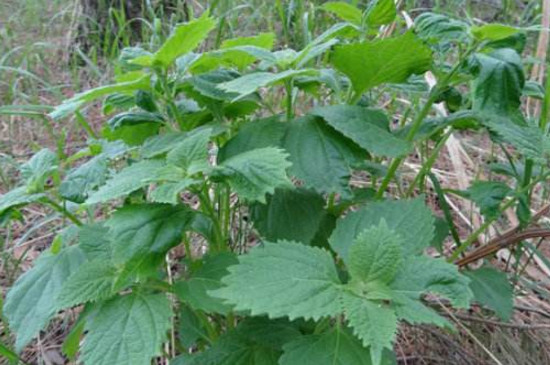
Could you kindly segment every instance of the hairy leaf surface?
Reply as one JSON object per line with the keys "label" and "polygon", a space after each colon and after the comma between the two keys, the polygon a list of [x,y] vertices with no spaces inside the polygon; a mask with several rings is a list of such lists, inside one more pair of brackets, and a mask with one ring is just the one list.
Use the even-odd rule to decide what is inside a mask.
{"label": "hairy leaf surface", "polygon": [[266,314],[272,318],[288,316],[291,320],[299,317],[317,319],[338,314],[340,307],[338,300],[340,292],[340,280],[331,255],[325,250],[296,243],[283,241],[278,243],[266,243],[261,247],[256,247],[248,254],[239,257],[239,264],[229,268],[230,274],[221,280],[227,286],[210,294],[224,299],[229,303],[235,305],[235,310],[249,310],[252,315]]}
{"label": "hairy leaf surface", "polygon": [[84,253],[76,246],[71,246],[54,255],[49,252],[43,253],[36,262],[34,267],[18,278],[7,294],[4,309],[4,313],[16,335],[16,347],[19,352],[24,346],[28,344],[48,322],[56,312],[56,299],[61,291],[64,283],[74,273],[85,260]]}
{"label": "hairy leaf surface", "polygon": [[149,365],[153,357],[161,354],[162,343],[167,339],[167,333],[170,327],[170,320],[172,313],[170,302],[164,294],[144,294],[132,293],[128,295],[119,296],[100,305],[94,314],[87,320],[85,328],[88,332],[85,338],[81,357],[84,364],[105,365]]}
{"label": "hairy leaf surface", "polygon": [[379,85],[386,83],[403,83],[413,74],[421,74],[429,70],[432,62],[431,52],[411,31],[401,36],[379,40],[336,46],[331,61],[337,70],[349,77],[357,94],[361,94],[365,91]]}

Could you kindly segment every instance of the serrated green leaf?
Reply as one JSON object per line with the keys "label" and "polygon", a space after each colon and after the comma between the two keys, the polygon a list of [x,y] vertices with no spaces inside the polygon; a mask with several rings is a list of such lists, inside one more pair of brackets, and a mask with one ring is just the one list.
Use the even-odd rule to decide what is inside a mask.
{"label": "serrated green leaf", "polygon": [[397,157],[406,154],[410,151],[411,147],[410,143],[391,134],[389,127],[389,120],[382,110],[364,108],[359,106],[343,105],[332,105],[334,106],[319,107],[314,109],[311,114],[322,117],[328,124],[366,150],[380,156]]}
{"label": "serrated green leaf", "polygon": [[301,335],[300,332],[289,322],[282,320],[272,320],[262,317],[247,318],[237,326],[237,328],[222,335],[210,348],[205,351],[187,359],[181,364],[190,365],[278,365],[278,360],[280,356],[283,344]]}
{"label": "serrated green leaf", "polygon": [[78,234],[79,238],[79,246],[86,255],[89,261],[98,260],[110,261],[112,257],[112,246],[108,228],[102,224],[96,224],[80,226]]}
{"label": "serrated green leaf", "polygon": [[352,166],[362,160],[364,152],[351,141],[328,127],[320,120],[312,116],[307,116],[289,123],[287,133],[283,142],[283,147],[290,155],[291,165],[290,173],[304,182],[305,186],[323,193],[330,193],[335,192],[347,195],[350,191],[348,182],[352,172]]}
{"label": "serrated green leaf", "polygon": [[195,214],[185,205],[174,206],[163,204],[142,204],[138,205],[128,205],[116,211],[106,223],[109,228],[113,246],[113,262],[122,264],[151,253],[164,254],[171,248],[180,243],[184,231],[190,228]]}
{"label": "serrated green leaf", "polygon": [[108,180],[106,184],[99,188],[99,190],[91,194],[89,198],[86,200],[86,204],[93,204],[106,202],[110,200],[122,197],[150,184],[152,177],[158,176],[165,166],[164,162],[160,160],[142,160],[123,169]]}
{"label": "serrated green leaf", "polygon": [[32,203],[37,201],[46,196],[41,193],[35,194],[31,194],[27,193],[27,189],[24,185],[23,187],[16,188],[0,196],[0,216],[9,209]]}
{"label": "serrated green leaf", "polygon": [[201,182],[200,180],[194,179],[189,179],[187,178],[179,182],[168,182],[156,187],[151,193],[150,196],[151,201],[157,203],[162,203],[175,205],[180,202],[180,193],[188,188]]}
{"label": "serrated green leaf", "polygon": [[275,60],[270,51],[273,47],[275,38],[275,34],[271,33],[262,33],[256,36],[242,37],[225,40],[221,45],[219,50],[214,51],[202,54],[199,58],[192,63],[190,70],[193,73],[200,73],[207,72],[220,67],[235,67],[241,70],[258,59],[262,59]]}
{"label": "serrated green leaf", "polygon": [[151,137],[146,140],[142,147],[140,151],[142,158],[153,158],[168,152],[176,146],[181,142],[187,137],[187,133],[177,132],[168,132]]}
{"label": "serrated green leaf", "polygon": [[[311,335],[298,337],[284,346],[284,352],[279,362],[280,365],[372,365],[370,351],[363,347],[360,341],[359,341],[345,330],[335,329],[320,335]],[[393,355],[389,351],[384,353],[381,365],[392,365],[396,363]]]}
{"label": "serrated green leaf", "polygon": [[166,67],[170,66],[177,58],[193,50],[205,39],[216,24],[215,20],[209,16],[208,12],[206,12],[199,18],[191,21],[185,24],[180,25],[175,28],[172,34],[155,54],[153,62],[157,62]]}
{"label": "serrated green leaf", "polygon": [[361,94],[365,91],[379,85],[386,83],[403,83],[413,74],[421,74],[429,70],[432,62],[432,55],[430,49],[423,44],[411,31],[401,36],[379,40],[336,46],[332,56],[331,61],[335,68],[350,78],[356,94]]}
{"label": "serrated green leaf", "polygon": [[471,32],[475,38],[479,41],[498,41],[512,36],[518,33],[520,30],[514,27],[502,24],[493,23],[491,24],[486,24],[482,26],[475,26],[471,27]]}
{"label": "serrated green leaf", "polygon": [[287,129],[287,124],[279,121],[280,117],[274,116],[247,123],[240,128],[239,132],[222,147],[218,154],[218,164],[230,158],[242,153],[259,148],[272,147],[281,147],[283,138]]}
{"label": "serrated green leaf", "polygon": [[59,188],[59,192],[62,197],[76,203],[83,203],[94,190],[106,182],[108,170],[108,160],[104,155],[100,155],[93,158],[89,161],[74,169],[69,172]]}
{"label": "serrated green leaf", "polygon": [[379,225],[370,227],[359,234],[349,249],[349,253],[348,268],[353,280],[357,280],[365,282],[378,282],[387,284],[392,281],[396,274],[403,258],[402,254],[403,238],[387,227],[386,221],[381,220]]}
{"label": "serrated green leaf", "polygon": [[186,305],[182,305],[180,309],[179,316],[178,337],[180,342],[185,348],[189,348],[196,344],[197,340],[203,339],[209,341],[208,335],[206,330],[200,319],[196,313]]}
{"label": "serrated green leaf", "polygon": [[165,124],[165,120],[160,113],[154,113],[143,111],[131,111],[127,112],[121,113],[109,119],[107,123],[112,130],[115,130],[127,126],[134,126],[142,124],[150,123]]}
{"label": "serrated green leaf", "polygon": [[521,104],[522,91],[525,84],[525,78],[522,61],[520,55],[514,50],[507,48],[499,49],[487,54],[483,54],[479,53],[474,55],[471,61],[473,67],[473,71],[476,76],[474,88],[473,105],[473,109],[488,114],[507,116],[512,116],[516,114]]}
{"label": "serrated green leaf", "polygon": [[131,293],[131,294],[117,297],[102,304],[97,308],[95,313],[87,320],[85,328],[88,332],[83,345],[81,359],[85,364],[104,365],[149,365],[153,357],[161,354],[162,343],[167,339],[167,333],[170,328],[170,320],[172,313],[170,302],[164,294],[150,294]]}
{"label": "serrated green leaf", "polygon": [[393,310],[382,303],[370,301],[350,293],[343,293],[341,301],[345,316],[354,333],[362,342],[365,347],[369,345],[372,363],[377,365],[382,363],[382,354],[385,349],[391,350],[397,331],[397,319]]}
{"label": "serrated green leaf", "polygon": [[254,226],[260,233],[265,240],[275,242],[278,240],[288,240],[310,244],[315,237],[327,213],[324,209],[325,200],[320,194],[304,189],[277,189],[273,196],[268,197],[266,204],[257,204],[251,207],[251,214]]}
{"label": "serrated green leaf", "polygon": [[343,20],[351,23],[359,27],[362,25],[362,11],[356,7],[346,2],[340,1],[336,1],[324,3],[320,8],[334,14],[339,18]]}
{"label": "serrated green leaf", "polygon": [[276,188],[281,187],[288,187],[292,186],[286,174],[286,169],[292,164],[287,160],[288,154],[279,148],[267,147],[253,150],[239,154],[225,161],[215,168],[215,172],[225,177],[230,185],[241,198],[248,201],[258,201],[264,203],[266,202],[265,194],[273,194]]}
{"label": "serrated green leaf", "polygon": [[507,196],[512,193],[512,189],[505,183],[496,181],[475,181],[464,193],[468,199],[471,199],[479,207],[482,214],[488,219],[498,218],[500,214],[499,209],[500,205]]}
{"label": "serrated green leaf", "polygon": [[317,74],[317,71],[313,69],[302,69],[300,70],[288,70],[277,73],[263,72],[257,72],[245,75],[237,79],[219,84],[218,87],[222,90],[229,92],[236,93],[242,96],[248,95],[256,91],[261,87],[265,87],[274,83],[282,81],[286,79],[301,76],[311,76]]}
{"label": "serrated green leaf", "polygon": [[208,158],[208,143],[212,132],[212,128],[199,128],[187,134],[187,136],[167,154],[167,162],[175,166],[180,167],[186,171],[189,176],[203,171],[209,167]]}
{"label": "serrated green leaf", "polygon": [[462,42],[467,40],[469,25],[466,23],[449,17],[445,15],[428,12],[426,12],[419,15],[415,20],[415,30],[419,37],[423,39],[434,43],[455,42]]}
{"label": "serrated green leaf", "polygon": [[42,254],[36,262],[34,267],[18,278],[7,294],[4,309],[4,313],[9,322],[10,326],[16,334],[16,351],[21,351],[48,322],[56,312],[56,299],[66,281],[79,267],[85,260],[84,253],[76,246],[71,246],[54,255],[48,252]]}
{"label": "serrated green leaf", "polygon": [[49,149],[45,148],[36,153],[32,158],[20,167],[21,175],[26,180],[27,192],[30,194],[44,192],[44,186],[48,178],[52,176],[57,170],[59,162],[56,154]]}
{"label": "serrated green leaf", "polygon": [[196,310],[202,310],[208,313],[215,313],[226,314],[231,311],[232,307],[221,302],[220,298],[214,298],[208,294],[209,291],[218,289],[222,287],[221,279],[230,272],[227,268],[238,263],[236,256],[231,253],[220,253],[215,255],[210,255],[205,258],[201,267],[197,272],[193,273],[191,278],[187,280],[177,282],[175,285],[175,292],[178,297]]}
{"label": "serrated green leaf", "polygon": [[492,309],[502,320],[507,321],[510,319],[513,312],[514,298],[514,293],[513,288],[507,278],[506,274],[498,271],[490,267],[486,267],[473,271],[466,271],[464,274],[471,280],[470,287],[474,296],[474,300]]}
{"label": "serrated green leaf", "polygon": [[504,116],[503,117],[497,116],[486,116],[481,123],[494,132],[504,141],[510,144],[518,150],[525,157],[530,158],[539,163],[545,163],[550,154],[550,138],[540,131],[542,130],[536,126],[526,125],[520,125],[509,118]]}
{"label": "serrated green leaf", "polygon": [[125,82],[121,82],[116,84],[103,86],[80,93],[65,101],[60,105],[58,106],[49,114],[51,118],[58,120],[66,117],[70,115],[80,108],[83,104],[94,100],[105,95],[117,93],[126,93],[138,90],[147,90],[151,87],[150,83],[151,77],[150,75],[145,75],[137,79]]}
{"label": "serrated green leaf", "polygon": [[113,295],[113,289],[116,278],[116,269],[109,261],[99,260],[84,262],[68,279],[63,285],[62,289],[57,298],[56,305],[56,309],[63,309],[91,301],[97,301],[107,299]]}
{"label": "serrated green leaf", "polygon": [[375,202],[347,215],[346,217],[339,220],[336,228],[329,240],[330,245],[346,263],[349,262],[349,249],[356,237],[367,228],[379,225],[383,218],[390,229],[405,239],[402,249],[404,256],[419,254],[432,242],[434,231],[434,219],[430,210],[425,205],[422,198],[418,198],[411,200],[391,201]]}
{"label": "serrated green leaf", "polygon": [[230,274],[221,280],[227,286],[209,294],[225,299],[227,303],[235,305],[235,310],[249,310],[252,315],[266,314],[272,318],[288,316],[291,320],[296,318],[317,319],[338,314],[340,310],[338,299],[340,292],[340,281],[331,255],[325,250],[300,244],[282,241],[278,243],[266,243],[261,247],[256,247],[248,254],[239,257],[239,264],[229,268]]}
{"label": "serrated green leaf", "polygon": [[374,27],[387,24],[393,22],[397,14],[396,5],[394,0],[374,0],[371,4],[367,10],[366,15],[366,21],[369,26]]}
{"label": "serrated green leaf", "polygon": [[422,294],[431,293],[438,294],[450,300],[453,305],[460,308],[467,308],[472,298],[472,293],[469,287],[470,280],[466,277],[460,274],[456,266],[448,263],[443,259],[437,259],[421,256],[407,258],[403,263],[395,279],[390,285],[391,289],[401,295],[406,295],[417,300]]}
{"label": "serrated green leaf", "polygon": [[392,300],[396,302],[393,307],[399,320],[403,320],[412,325],[421,324],[431,324],[450,329],[454,329],[452,325],[446,318],[440,316],[437,312],[423,304],[420,300],[414,299],[407,295],[402,295],[394,292]]}

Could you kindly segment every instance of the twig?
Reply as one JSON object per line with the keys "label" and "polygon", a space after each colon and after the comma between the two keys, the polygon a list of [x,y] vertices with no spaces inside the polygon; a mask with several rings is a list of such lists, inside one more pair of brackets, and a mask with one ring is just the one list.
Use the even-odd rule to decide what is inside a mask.
{"label": "twig", "polygon": [[521,330],[530,330],[543,329],[550,330],[550,324],[521,324],[509,323],[492,320],[475,317],[466,315],[458,314],[454,314],[455,317],[462,320],[473,322],[477,322],[490,325]]}
{"label": "twig", "polygon": [[[520,231],[522,226],[516,225],[503,233],[503,234],[490,240],[488,244],[473,251],[461,259],[455,262],[458,266],[462,267],[495,253],[501,249],[520,242],[525,239],[538,237],[541,238],[550,236],[550,230],[546,229],[536,228],[528,229],[524,231]],[[550,204],[546,204],[532,216],[530,224],[535,223],[550,210]]]}

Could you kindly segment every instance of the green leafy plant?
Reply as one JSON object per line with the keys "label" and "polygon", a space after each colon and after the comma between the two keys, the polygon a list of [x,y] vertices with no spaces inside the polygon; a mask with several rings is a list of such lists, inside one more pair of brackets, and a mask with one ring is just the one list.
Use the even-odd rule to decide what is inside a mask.
{"label": "green leafy plant", "polygon": [[[397,24],[395,35],[379,37],[379,27],[396,21],[395,1],[377,0],[363,11],[345,2],[328,2],[321,9],[342,19],[299,50],[273,50],[275,35],[268,34],[224,40],[216,50],[197,50],[217,24],[208,13],[181,26],[155,51],[135,47],[122,50],[116,83],[79,93],[53,110],[50,116],[59,120],[75,113],[84,119],[86,104],[102,98],[106,121],[99,133],[88,128],[88,146],[66,157],[43,148],[21,167],[21,184],[0,198],[0,222],[28,204],[44,204],[66,220],[67,226],[27,272],[18,279],[5,297],[4,314],[16,336],[16,350],[21,351],[56,315],[77,307],[79,317],[63,348],[65,355],[88,364],[149,364],[154,357],[175,358],[174,364],[391,364],[397,362],[392,350],[400,322],[454,328],[429,298],[443,298],[456,308],[468,308],[473,299],[509,319],[513,293],[505,275],[489,268],[463,274],[453,262],[507,209],[516,205],[518,218],[526,227],[531,221],[529,208],[532,190],[548,176],[542,168],[548,160],[547,120],[531,121],[522,116],[519,108],[526,84],[521,58],[514,46],[520,30],[496,24],[477,27],[433,13],[421,14],[410,31]],[[508,154],[510,164],[498,171],[509,180],[477,181],[466,191],[443,190],[431,170],[443,145],[452,133],[466,129],[487,134]],[[461,241],[449,213],[439,218],[423,201],[428,177],[441,195],[456,194],[472,200],[486,217],[482,227]],[[422,150],[422,167],[406,185],[400,175],[406,157]],[[439,248],[450,231],[457,243],[448,261],[424,254],[429,246]],[[410,97],[411,103],[394,126],[397,97]],[[432,89],[419,76],[431,70],[437,81]],[[444,103],[449,116],[433,116],[436,103]],[[357,174],[368,177],[362,187],[350,181]],[[386,110],[375,107],[382,97],[390,101]],[[174,277],[173,264],[185,268]]]}

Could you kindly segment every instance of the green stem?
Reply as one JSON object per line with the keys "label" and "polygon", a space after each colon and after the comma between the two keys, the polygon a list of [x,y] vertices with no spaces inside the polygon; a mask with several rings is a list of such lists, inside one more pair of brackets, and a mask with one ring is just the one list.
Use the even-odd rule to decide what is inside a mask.
{"label": "green stem", "polygon": [[521,195],[536,185],[539,181],[535,181],[530,184],[517,191],[514,197],[507,202],[499,209],[499,213],[492,218],[488,219],[475,231],[456,249],[448,260],[449,262],[453,262],[475,242],[477,241],[479,236],[489,228],[501,215],[505,211],[515,204]]}
{"label": "green stem", "polygon": [[291,79],[287,79],[286,81],[285,79],[286,99],[286,117],[287,121],[291,121],[293,119],[294,115],[293,107],[292,102],[293,94],[292,96],[293,86],[293,80]]}
{"label": "green stem", "polygon": [[[426,103],[413,122],[410,130],[405,139],[409,142],[413,142],[415,137],[421,126],[423,121],[429,114],[433,105],[438,99],[440,92],[446,88],[450,83],[455,74],[458,72],[463,62],[477,47],[477,43],[474,43],[459,59],[450,72],[431,90],[430,95]],[[383,181],[376,195],[376,199],[381,199],[401,164],[404,161],[406,156],[402,156],[393,160]]]}
{"label": "green stem", "polygon": [[54,210],[60,213],[71,221],[76,225],[78,226],[82,226],[83,224],[77,217],[55,202],[49,198],[46,198],[46,203],[51,206]]}
{"label": "green stem", "polygon": [[214,241],[212,246],[213,250],[217,252],[225,250],[224,243],[224,239],[220,224],[219,218],[215,211],[211,200],[208,194],[207,185],[205,185],[205,189],[202,190],[198,195],[202,211],[211,218],[213,224],[214,232]]}
{"label": "green stem", "polygon": [[442,148],[445,144],[447,140],[450,136],[452,132],[451,128],[441,139],[436,146],[429,157],[427,161],[422,165],[421,169],[411,184],[406,193],[406,197],[410,197],[413,193],[416,185],[422,181],[425,177],[428,172],[430,172],[433,165],[437,159]]}

